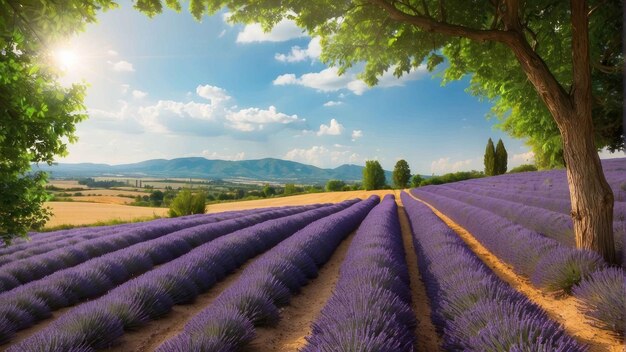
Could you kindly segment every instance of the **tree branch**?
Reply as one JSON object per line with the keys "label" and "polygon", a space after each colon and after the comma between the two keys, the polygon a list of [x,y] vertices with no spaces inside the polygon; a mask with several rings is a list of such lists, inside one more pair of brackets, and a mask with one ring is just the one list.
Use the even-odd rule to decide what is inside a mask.
{"label": "tree branch", "polygon": [[506,11],[504,15],[504,22],[507,30],[512,30],[521,32],[522,29],[519,17],[520,5],[519,0],[505,0],[506,7]]}
{"label": "tree branch", "polygon": [[482,30],[441,22],[427,17],[416,15],[410,15],[400,10],[390,3],[385,0],[368,0],[373,4],[379,6],[389,14],[389,17],[399,22],[413,25],[425,31],[452,36],[459,36],[474,40],[483,41],[510,42],[514,38],[512,33],[498,30]]}
{"label": "tree branch", "polygon": [[607,1],[605,0],[603,0],[592,8],[590,9],[587,15],[589,17],[591,17],[595,11],[601,7],[606,4]]}
{"label": "tree branch", "polygon": [[592,101],[591,76],[590,47],[588,29],[588,8],[586,0],[570,0],[572,29],[572,63],[573,85],[573,93],[571,97],[576,108],[579,113],[591,113],[591,104],[587,103]]}

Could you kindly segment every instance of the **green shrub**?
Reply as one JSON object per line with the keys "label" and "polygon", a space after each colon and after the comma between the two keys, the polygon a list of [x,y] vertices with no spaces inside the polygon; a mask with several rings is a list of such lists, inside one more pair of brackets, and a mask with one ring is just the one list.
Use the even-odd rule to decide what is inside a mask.
{"label": "green shrub", "polygon": [[536,166],[531,164],[523,164],[521,165],[511,169],[509,172],[510,173],[514,173],[527,172],[536,171],[538,170]]}
{"label": "green shrub", "polygon": [[201,214],[205,213],[206,203],[206,196],[205,192],[201,192],[193,194],[188,190],[183,190],[174,198],[170,206],[169,211],[169,217],[175,217],[194,214]]}
{"label": "green shrub", "polygon": [[344,182],[340,180],[329,180],[326,184],[326,191],[329,192],[341,191],[345,185],[345,182]]}

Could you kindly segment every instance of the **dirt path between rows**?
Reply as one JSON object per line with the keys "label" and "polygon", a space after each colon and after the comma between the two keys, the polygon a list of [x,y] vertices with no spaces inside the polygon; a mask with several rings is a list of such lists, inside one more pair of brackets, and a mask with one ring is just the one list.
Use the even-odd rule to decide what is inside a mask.
{"label": "dirt path between rows", "polygon": [[207,307],[228,287],[238,279],[243,271],[257,257],[255,257],[230,274],[206,292],[198,296],[192,304],[182,305],[175,305],[170,313],[161,319],[152,321],[148,324],[139,330],[131,332],[127,332],[120,341],[120,344],[112,348],[105,350],[111,352],[143,352],[154,351],[166,340],[175,336],[182,331],[187,322],[194,316]]}
{"label": "dirt path between rows", "polygon": [[417,262],[417,257],[414,249],[410,224],[401,201],[399,192],[396,193],[396,201],[398,205],[398,214],[401,226],[402,236],[410,278],[410,285],[412,296],[412,309],[417,319],[418,323],[415,330],[417,351],[442,351],[442,345],[441,340],[431,320],[431,309],[425,286],[421,278]]}
{"label": "dirt path between rows", "polygon": [[257,337],[245,351],[252,352],[282,352],[297,351],[306,345],[305,337],[309,335],[311,326],[332,294],[339,275],[339,269],[344,260],[355,233],[355,231],[342,241],[329,260],[319,271],[318,277],[308,283],[298,295],[293,296],[290,304],[281,311],[281,319],[278,325],[272,328],[257,328]]}
{"label": "dirt path between rows", "polygon": [[580,341],[589,345],[591,352],[622,352],[626,351],[625,343],[607,331],[593,326],[578,309],[576,300],[573,296],[561,297],[555,297],[545,293],[531,285],[527,279],[515,273],[512,268],[501,260],[487,249],[469,232],[432,206],[409,193],[415,199],[426,205],[453,230],[457,233],[468,246],[485,264],[489,266],[498,277],[523,294],[540,307],[554,320],[563,325],[568,334]]}

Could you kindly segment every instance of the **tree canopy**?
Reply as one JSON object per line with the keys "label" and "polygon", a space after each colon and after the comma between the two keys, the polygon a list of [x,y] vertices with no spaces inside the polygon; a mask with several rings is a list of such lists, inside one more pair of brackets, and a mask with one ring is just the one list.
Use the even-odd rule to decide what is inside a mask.
{"label": "tree canopy", "polygon": [[57,81],[60,72],[50,64],[51,48],[57,41],[81,30],[87,22],[93,22],[98,11],[115,7],[112,1],[65,1],[61,2],[0,0],[0,236],[6,243],[16,236],[24,236],[28,230],[40,228],[49,217],[50,213],[44,206],[46,175],[42,173],[30,173],[31,163],[52,163],[55,157],[65,155],[67,151],[67,142],[75,142],[75,124],[86,118],[83,102],[85,88],[82,84],[63,88]]}
{"label": "tree canopy", "polygon": [[408,187],[409,181],[411,177],[411,172],[408,163],[404,159],[400,159],[395,165],[392,176],[393,182],[395,188],[403,189]]}
{"label": "tree canopy", "polygon": [[384,171],[380,163],[376,160],[369,160],[365,162],[365,167],[363,170],[363,188],[366,190],[375,190],[384,188],[386,183],[386,179]]}
{"label": "tree canopy", "polygon": [[341,180],[328,180],[325,186],[326,191],[331,192],[342,191],[344,187],[345,186],[346,186],[345,182]]}

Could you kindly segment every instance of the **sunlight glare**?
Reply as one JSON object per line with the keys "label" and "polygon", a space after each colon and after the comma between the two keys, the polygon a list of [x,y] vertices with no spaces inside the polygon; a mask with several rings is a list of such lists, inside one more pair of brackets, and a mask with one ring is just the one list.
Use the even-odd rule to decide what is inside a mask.
{"label": "sunlight glare", "polygon": [[68,71],[76,67],[79,61],[79,58],[75,51],[67,49],[62,49],[55,51],[54,56],[55,60],[60,69],[64,71]]}

